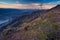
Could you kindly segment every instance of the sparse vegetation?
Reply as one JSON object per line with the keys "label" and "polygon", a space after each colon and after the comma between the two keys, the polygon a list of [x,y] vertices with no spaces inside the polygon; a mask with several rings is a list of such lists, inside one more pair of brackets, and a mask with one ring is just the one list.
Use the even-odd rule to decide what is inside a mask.
{"label": "sparse vegetation", "polygon": [[[58,30],[59,26],[59,25],[55,23],[55,19],[54,16],[56,15],[52,14],[50,16],[50,13],[48,17],[44,19],[44,16],[42,14],[40,17],[40,21],[36,22],[33,22],[37,24],[36,25],[30,24],[28,26],[27,31],[26,29],[27,32],[25,32],[25,36],[27,37],[31,37],[31,34],[33,34],[34,38],[32,39],[35,39],[35,37],[40,40],[58,40],[57,36],[56,35],[58,34],[56,34]],[[27,24],[28,24],[28,23],[27,22]],[[30,32],[28,32],[28,31],[29,31]],[[27,36],[28,35],[30,36]]]}
{"label": "sparse vegetation", "polygon": [[[27,27],[25,29],[23,27],[18,27],[13,30],[14,29],[6,30],[2,32],[2,36],[3,36],[3,38],[5,38],[6,40],[9,40],[9,38],[11,35],[12,34],[12,31],[13,31],[13,35],[15,32],[22,33],[22,37],[23,39],[20,38],[19,39],[21,39],[21,40],[58,40],[58,38],[57,38],[58,36],[57,36],[58,28],[59,28],[59,25],[55,22],[55,18],[54,18],[55,15],[54,14],[51,14],[51,15],[49,14],[49,16],[48,17],[44,18],[44,15],[42,15],[39,17],[39,21],[34,22],[34,23],[37,23],[34,26],[33,23],[31,23],[29,24],[29,22],[27,23],[28,24]],[[21,36],[20,34],[19,36]],[[7,34],[8,31],[8,34]],[[6,35],[4,36],[4,35]],[[9,35],[10,35],[10,36]]]}
{"label": "sparse vegetation", "polygon": [[[32,22],[29,22],[29,19],[27,22],[27,19],[25,23],[27,23],[25,25],[20,27],[21,26],[10,28],[8,30],[8,28],[4,30],[4,31],[0,33],[1,37],[0,39],[5,40],[12,40],[10,39],[15,40],[59,40],[59,36],[58,32],[59,34],[59,29],[60,25],[56,23],[55,18],[56,15],[54,14],[50,14],[45,18],[43,14],[41,14],[39,18],[36,20]],[[17,37],[16,38],[16,36],[17,36]]]}

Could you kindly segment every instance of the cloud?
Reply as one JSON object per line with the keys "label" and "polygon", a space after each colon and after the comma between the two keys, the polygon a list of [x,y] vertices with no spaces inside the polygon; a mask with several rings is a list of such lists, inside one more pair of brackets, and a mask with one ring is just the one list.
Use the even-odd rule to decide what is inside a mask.
{"label": "cloud", "polygon": [[56,5],[60,4],[60,1],[57,1],[53,2],[49,2],[48,4]]}
{"label": "cloud", "polygon": [[9,4],[5,2],[0,2],[0,5],[5,4]]}
{"label": "cloud", "polygon": [[[11,4],[3,2],[0,2],[0,8],[9,8],[20,9],[41,9],[41,5],[40,7],[41,4],[40,3],[36,3],[26,4],[17,4],[19,3],[15,4]],[[42,9],[49,9],[55,6],[51,5],[43,4],[42,7]]]}

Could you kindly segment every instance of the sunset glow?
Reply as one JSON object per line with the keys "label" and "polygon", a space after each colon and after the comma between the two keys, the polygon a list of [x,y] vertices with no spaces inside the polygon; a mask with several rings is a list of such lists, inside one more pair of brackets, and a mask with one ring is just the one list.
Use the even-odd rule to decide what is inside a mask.
{"label": "sunset glow", "polygon": [[[9,1],[7,2],[7,0],[6,1],[5,3],[4,0],[3,1],[0,1],[0,8],[14,8],[14,9],[41,9],[41,2],[43,5],[42,5],[42,9],[49,9],[57,5],[57,4],[59,4],[60,1],[58,0],[57,2],[53,0],[52,2],[49,2],[49,1],[47,2],[45,1],[45,2],[43,1],[43,2],[40,1],[40,2],[38,1],[37,3],[36,1],[32,1],[30,2],[30,1],[24,1],[24,0],[22,0],[22,2],[20,0],[16,0],[15,1],[13,0],[13,1]],[[33,2],[31,3],[31,2]],[[29,3],[28,3],[29,2]],[[43,2],[44,2],[44,3]],[[55,2],[55,3],[54,3]]]}

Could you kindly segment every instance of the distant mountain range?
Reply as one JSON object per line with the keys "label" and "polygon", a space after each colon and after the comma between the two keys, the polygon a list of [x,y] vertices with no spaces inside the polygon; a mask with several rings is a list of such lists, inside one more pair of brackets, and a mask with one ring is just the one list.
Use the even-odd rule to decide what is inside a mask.
{"label": "distant mountain range", "polygon": [[[47,10],[38,10],[26,9],[6,9],[0,8],[0,20],[1,22],[2,20],[2,25],[0,21],[0,29],[0,30],[7,27],[15,27],[23,23],[28,20],[28,21],[32,20],[36,18],[40,15],[41,11],[42,12]],[[5,20],[9,20],[8,21],[4,22]]]}

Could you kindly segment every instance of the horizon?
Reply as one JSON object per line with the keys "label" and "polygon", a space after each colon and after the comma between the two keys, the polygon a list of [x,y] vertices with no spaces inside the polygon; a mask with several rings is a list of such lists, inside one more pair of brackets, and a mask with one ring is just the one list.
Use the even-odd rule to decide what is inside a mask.
{"label": "horizon", "polygon": [[39,0],[0,0],[0,8],[7,8],[20,9],[41,9],[41,3],[42,5],[42,9],[51,9],[51,8],[56,6],[56,5],[60,4],[60,0],[41,0],[43,1]]}

